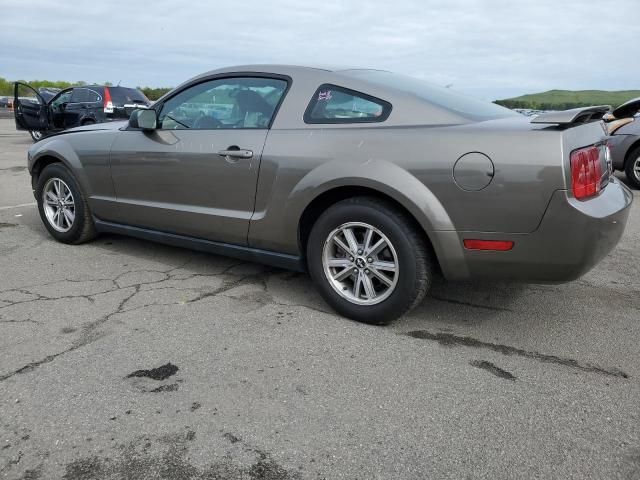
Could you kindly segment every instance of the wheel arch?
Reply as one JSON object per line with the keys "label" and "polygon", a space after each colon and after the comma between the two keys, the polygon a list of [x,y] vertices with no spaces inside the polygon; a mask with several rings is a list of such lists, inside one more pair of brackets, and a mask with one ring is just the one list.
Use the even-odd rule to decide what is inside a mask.
{"label": "wheel arch", "polygon": [[623,168],[623,170],[626,166],[627,161],[629,161],[631,157],[631,153],[635,150],[640,148],[640,136],[638,136],[634,142],[630,145],[625,154]]}
{"label": "wheel arch", "polygon": [[46,166],[55,163],[59,163],[65,166],[72,174],[78,182],[83,192],[88,192],[89,183],[79,158],[71,146],[66,142],[58,138],[59,139],[53,139],[32,153],[29,162],[29,169],[32,179],[32,185],[36,184],[41,173]]}
{"label": "wheel arch", "polygon": [[441,271],[440,261],[434,247],[434,243],[430,235],[412,212],[408,209],[398,200],[392,196],[378,189],[367,186],[352,184],[334,187],[323,191],[316,196],[306,207],[303,211],[298,224],[298,241],[300,246],[300,250],[305,256],[308,240],[313,226],[322,213],[330,206],[348,198],[359,197],[372,197],[384,201],[398,210],[403,212],[413,221],[415,225],[423,234],[428,246],[436,261],[439,270]]}
{"label": "wheel arch", "polygon": [[68,167],[62,158],[53,154],[49,153],[40,156],[36,158],[31,166],[31,181],[32,185],[36,184],[40,175],[45,168],[53,163],[61,163]]}
{"label": "wheel arch", "polygon": [[465,275],[464,251],[455,231],[453,223],[441,202],[425,184],[407,170],[392,162],[382,159],[369,159],[364,164],[347,160],[335,159],[319,166],[311,171],[300,180],[290,194],[283,213],[284,218],[296,218],[298,223],[288,226],[297,229],[292,233],[297,238],[297,250],[304,256],[310,227],[324,208],[328,207],[327,202],[336,202],[350,196],[363,194],[385,199],[404,211],[417,223],[431,247],[443,274],[450,279]]}

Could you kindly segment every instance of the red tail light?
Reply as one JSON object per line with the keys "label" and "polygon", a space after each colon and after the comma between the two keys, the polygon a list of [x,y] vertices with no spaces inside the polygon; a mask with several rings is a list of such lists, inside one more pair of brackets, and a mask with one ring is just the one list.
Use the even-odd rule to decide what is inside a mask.
{"label": "red tail light", "polygon": [[504,251],[508,251],[512,249],[514,245],[514,241],[496,240],[489,240],[469,239],[465,239],[463,242],[465,248],[471,250],[483,250]]}
{"label": "red tail light", "polygon": [[576,199],[585,199],[597,195],[600,191],[600,185],[602,174],[602,170],[600,160],[600,148],[595,145],[576,150],[572,152],[570,158],[573,193]]}
{"label": "red tail light", "polygon": [[108,87],[104,87],[104,100],[103,98],[104,113],[113,113],[114,109],[111,96],[110,91]]}

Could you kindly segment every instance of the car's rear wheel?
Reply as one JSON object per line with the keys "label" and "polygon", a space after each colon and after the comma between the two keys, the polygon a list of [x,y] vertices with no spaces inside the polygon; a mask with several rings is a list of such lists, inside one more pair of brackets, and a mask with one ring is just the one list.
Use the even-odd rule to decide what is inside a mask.
{"label": "car's rear wheel", "polygon": [[31,130],[29,132],[34,142],[36,142],[42,139],[44,136],[43,132],[38,130]]}
{"label": "car's rear wheel", "polygon": [[307,256],[309,271],[322,296],[338,313],[355,320],[373,324],[386,324],[402,315],[420,302],[428,290],[432,279],[433,261],[423,233],[408,215],[384,201],[368,197],[355,197],[337,203],[328,208],[316,221],[310,234],[307,247]]}
{"label": "car's rear wheel", "polygon": [[57,240],[64,243],[77,244],[90,240],[96,236],[95,229],[90,210],[85,198],[77,182],[69,170],[61,164],[55,163],[45,167],[38,177],[36,188],[36,195],[40,216],[49,233]]}
{"label": "car's rear wheel", "polygon": [[82,122],[82,126],[93,125],[96,123],[95,120],[91,119],[87,119]]}
{"label": "car's rear wheel", "polygon": [[629,181],[635,188],[640,189],[640,147],[637,147],[631,151],[630,151],[625,163],[625,172],[626,176]]}

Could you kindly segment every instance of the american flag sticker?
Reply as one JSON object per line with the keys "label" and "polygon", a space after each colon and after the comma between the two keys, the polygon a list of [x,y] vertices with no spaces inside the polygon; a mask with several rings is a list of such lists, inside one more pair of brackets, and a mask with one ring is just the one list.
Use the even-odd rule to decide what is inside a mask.
{"label": "american flag sticker", "polygon": [[327,101],[331,99],[332,98],[332,94],[331,90],[326,90],[328,91],[320,91],[318,97],[318,101]]}

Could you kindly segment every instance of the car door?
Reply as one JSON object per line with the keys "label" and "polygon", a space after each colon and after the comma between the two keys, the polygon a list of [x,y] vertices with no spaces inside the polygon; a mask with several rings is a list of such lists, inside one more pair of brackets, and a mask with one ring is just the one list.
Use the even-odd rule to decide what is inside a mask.
{"label": "car door", "polygon": [[69,88],[61,91],[49,100],[48,104],[50,127],[50,129],[65,129],[65,110],[71,99],[73,92],[73,88]]}
{"label": "car door", "polygon": [[239,76],[216,77],[188,85],[154,107],[157,117],[157,129],[150,131],[128,129],[120,133],[111,148],[111,170],[122,222],[131,225],[239,245],[246,245],[250,217],[253,213],[260,160],[269,127],[288,86],[289,79],[246,75]]}
{"label": "car door", "polygon": [[70,128],[81,125],[84,118],[91,118],[94,122],[96,116],[94,110],[97,107],[101,107],[101,95],[92,89],[83,87],[74,88],[69,102],[64,109],[64,128]]}
{"label": "car door", "polygon": [[39,131],[45,131],[49,129],[49,117],[47,104],[39,93],[32,87],[26,84],[16,82],[14,85],[14,114],[16,127],[18,130]]}

